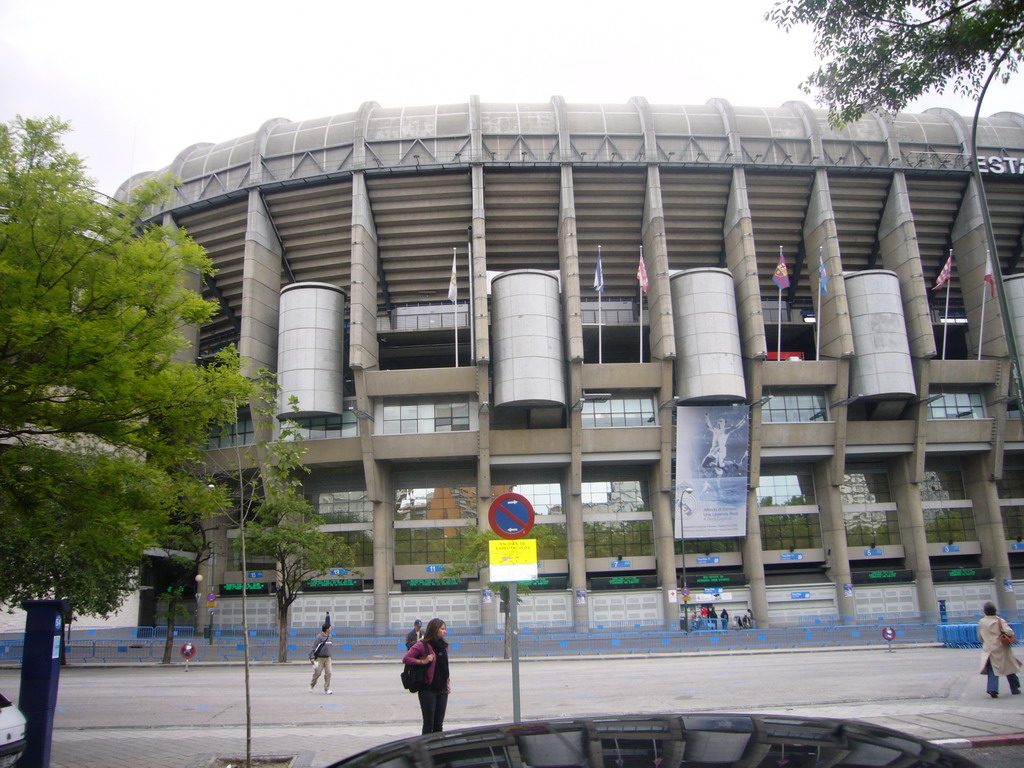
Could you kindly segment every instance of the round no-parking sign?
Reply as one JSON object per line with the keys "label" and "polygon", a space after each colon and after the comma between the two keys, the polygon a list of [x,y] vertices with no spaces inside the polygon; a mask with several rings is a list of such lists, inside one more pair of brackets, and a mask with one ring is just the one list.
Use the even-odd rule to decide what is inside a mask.
{"label": "round no-parking sign", "polygon": [[489,509],[489,521],[491,529],[500,537],[507,539],[517,539],[525,537],[533,527],[535,518],[535,513],[531,503],[524,496],[511,492],[500,495],[493,500]]}
{"label": "round no-parking sign", "polygon": [[882,638],[888,642],[890,642],[895,639],[896,633],[894,628],[890,627],[885,627],[882,631]]}

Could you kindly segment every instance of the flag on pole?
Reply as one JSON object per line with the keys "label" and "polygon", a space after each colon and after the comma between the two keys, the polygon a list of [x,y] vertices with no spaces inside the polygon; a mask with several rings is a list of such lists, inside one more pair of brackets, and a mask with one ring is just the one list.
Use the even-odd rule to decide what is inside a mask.
{"label": "flag on pole", "polygon": [[819,288],[821,296],[827,296],[827,291],[828,276],[824,266],[823,261],[819,260]]}
{"label": "flag on pole", "polygon": [[641,291],[646,294],[648,290],[649,283],[642,251],[641,249],[639,260],[638,269],[636,275]]}
{"label": "flag on pole", "polygon": [[450,281],[447,298],[450,301],[454,303],[457,299],[457,256],[456,249],[453,248],[453,258]]}
{"label": "flag on pole", "polygon": [[991,297],[995,297],[995,284],[991,258],[989,253],[986,253],[986,269],[984,277],[984,281],[989,284]]}
{"label": "flag on pole", "polygon": [[593,288],[601,294],[604,288],[603,272],[602,268],[601,251],[599,247],[597,258]]}
{"label": "flag on pole", "polygon": [[951,279],[951,272],[953,255],[952,249],[938,277],[932,290],[939,290]]}
{"label": "flag on pole", "polygon": [[778,263],[772,277],[773,280],[779,288],[781,290],[790,286],[790,281],[786,263],[781,246]]}

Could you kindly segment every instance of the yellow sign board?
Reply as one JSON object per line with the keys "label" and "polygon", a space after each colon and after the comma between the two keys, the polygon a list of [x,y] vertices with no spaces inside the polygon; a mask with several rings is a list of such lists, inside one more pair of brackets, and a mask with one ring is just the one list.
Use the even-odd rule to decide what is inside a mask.
{"label": "yellow sign board", "polygon": [[538,567],[536,539],[501,539],[489,541],[489,558],[491,581],[523,581],[537,578]]}

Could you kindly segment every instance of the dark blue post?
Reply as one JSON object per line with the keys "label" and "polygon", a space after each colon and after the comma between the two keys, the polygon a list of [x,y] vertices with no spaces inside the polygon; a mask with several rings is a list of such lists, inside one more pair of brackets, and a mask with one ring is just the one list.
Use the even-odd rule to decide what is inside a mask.
{"label": "dark blue post", "polygon": [[940,599],[938,601],[940,617],[940,623],[948,623],[948,618],[946,606],[946,600]]}
{"label": "dark blue post", "polygon": [[26,748],[18,764],[20,768],[48,768],[50,764],[51,740],[58,689],[64,614],[71,609],[67,600],[29,600],[21,603],[27,614],[22,663],[19,707],[26,719]]}

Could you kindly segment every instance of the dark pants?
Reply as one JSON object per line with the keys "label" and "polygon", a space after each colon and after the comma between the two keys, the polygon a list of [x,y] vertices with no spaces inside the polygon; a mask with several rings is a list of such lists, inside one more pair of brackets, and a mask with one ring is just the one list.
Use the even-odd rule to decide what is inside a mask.
{"label": "dark pants", "polygon": [[445,691],[420,690],[418,694],[423,720],[422,734],[426,734],[443,731],[443,725],[449,694]]}
{"label": "dark pants", "polygon": [[[984,672],[987,674],[987,690],[998,693],[999,687],[999,677],[995,675],[992,669],[990,659],[986,664]],[[1006,676],[1010,687],[1011,693],[1021,690],[1021,684],[1018,675],[1010,673]]]}

